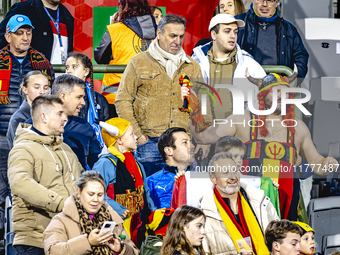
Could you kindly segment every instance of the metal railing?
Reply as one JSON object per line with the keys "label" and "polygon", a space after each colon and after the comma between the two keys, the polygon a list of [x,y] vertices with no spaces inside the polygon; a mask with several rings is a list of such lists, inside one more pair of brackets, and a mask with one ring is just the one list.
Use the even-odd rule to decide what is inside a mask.
{"label": "metal railing", "polygon": [[4,16],[2,17],[5,18],[5,17],[8,12],[10,8],[12,3],[11,2],[13,1],[9,0],[2,0],[2,8],[0,10],[0,14]]}
{"label": "metal railing", "polygon": [[[93,68],[93,72],[96,73],[123,73],[126,67],[126,65],[94,65]],[[65,65],[57,64],[59,65],[54,64],[52,65],[55,73],[65,73]]]}

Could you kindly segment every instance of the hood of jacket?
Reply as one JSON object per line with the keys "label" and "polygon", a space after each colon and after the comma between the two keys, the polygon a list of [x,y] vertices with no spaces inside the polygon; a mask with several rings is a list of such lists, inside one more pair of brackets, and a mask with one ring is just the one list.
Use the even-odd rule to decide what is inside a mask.
{"label": "hood of jacket", "polygon": [[[203,210],[206,215],[216,219],[222,221],[222,219],[218,211],[214,198],[214,192],[212,187],[207,193],[201,200],[200,203],[200,209]],[[263,200],[265,197],[264,191],[259,189],[257,189],[251,186],[241,182],[240,185],[245,191],[248,197],[250,203],[254,202],[260,204]]]}
{"label": "hood of jacket", "polygon": [[[193,53],[192,58],[197,61],[200,65],[207,61],[209,67],[209,58],[207,54],[208,52],[211,48],[213,44],[213,42],[212,41],[202,45],[198,46],[193,49]],[[238,65],[242,65],[244,61],[244,57],[247,56],[253,58],[249,53],[241,49],[239,45],[236,43],[237,52],[235,56],[235,60],[237,64]]]}
{"label": "hood of jacket", "polygon": [[63,138],[59,136],[45,136],[39,135],[35,132],[31,130],[31,125],[24,123],[20,123],[16,131],[16,136],[13,143],[13,146],[18,143],[24,142],[27,141],[33,141],[38,143],[47,145],[52,146],[53,150],[55,150],[59,148],[63,145]]}
{"label": "hood of jacket", "polygon": [[136,16],[124,19],[122,22],[124,24],[138,35],[140,38],[145,39],[155,39],[156,37],[157,26],[154,18],[150,15],[144,15],[142,16]]}

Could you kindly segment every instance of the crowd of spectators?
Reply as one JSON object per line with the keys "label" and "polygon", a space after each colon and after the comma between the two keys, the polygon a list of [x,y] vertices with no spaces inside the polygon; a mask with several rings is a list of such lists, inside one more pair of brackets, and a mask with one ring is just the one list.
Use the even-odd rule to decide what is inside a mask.
{"label": "crowd of spectators", "polygon": [[[119,0],[118,9],[94,53],[94,57],[98,64],[127,65],[123,74],[105,73],[100,94],[94,90],[92,60],[85,54],[73,51],[74,19],[60,0],[28,0],[13,5],[0,26],[0,229],[4,226],[4,202],[8,196],[12,203],[13,245],[19,254],[149,254],[171,255],[176,254],[200,255],[209,254],[249,255],[254,254],[286,255],[315,253],[314,231],[298,214],[300,195],[299,177],[293,169],[306,163],[322,166],[321,175],[327,175],[331,166],[338,163],[333,157],[324,158],[316,150],[307,127],[301,120],[295,119],[294,105],[287,107],[287,115],[281,115],[281,95],[297,77],[303,79],[307,74],[308,53],[295,27],[279,16],[277,9],[280,0],[254,0],[246,13],[242,0],[220,0],[208,27],[210,38],[201,38],[194,48],[190,57],[182,48],[187,24],[185,18],[175,14],[164,14],[161,8],[149,5],[148,0]],[[286,77],[275,73],[267,75],[261,65],[283,65],[295,70],[292,76]],[[234,90],[241,91],[247,97],[239,107],[244,109],[244,115],[235,114]],[[52,64],[65,64],[66,73],[55,76]],[[190,175],[205,167],[207,174],[202,182]],[[275,166],[291,170],[265,173],[264,167]],[[214,98],[199,102],[207,94],[215,93],[221,105],[217,106]],[[210,125],[216,118],[236,125]],[[266,115],[256,115],[251,112],[255,109],[272,111]],[[276,120],[289,125],[269,125],[268,120]],[[242,171],[262,166],[262,170],[256,173]],[[219,84],[231,84],[230,90],[222,89]],[[112,231],[108,227],[113,221],[115,225]]]}

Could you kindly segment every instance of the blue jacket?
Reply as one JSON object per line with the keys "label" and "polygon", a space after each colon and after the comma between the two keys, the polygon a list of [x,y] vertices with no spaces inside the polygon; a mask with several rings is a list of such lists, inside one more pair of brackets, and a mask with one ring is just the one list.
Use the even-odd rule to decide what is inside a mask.
{"label": "blue jacket", "polygon": [[30,118],[31,118],[30,107],[26,100],[24,100],[19,109],[12,115],[10,119],[8,128],[7,133],[7,139],[9,147],[11,150],[13,147],[13,143],[15,136],[16,130],[20,122],[24,122]]}
{"label": "blue jacket", "polygon": [[[106,188],[111,184],[115,183],[116,181],[116,167],[113,163],[109,158],[109,157],[115,161],[116,162],[118,161],[117,157],[110,153],[104,155],[102,155],[98,161],[97,161],[92,169],[100,173],[103,177],[105,182]],[[144,190],[148,201],[147,202],[148,207],[151,211],[156,210],[156,208],[151,197],[150,196],[150,190],[147,183],[144,168],[139,162],[137,162],[142,172],[144,185]],[[118,203],[114,200],[109,197],[105,193],[105,202],[107,202],[120,216],[126,209],[126,208]]]}
{"label": "blue jacket", "polygon": [[[71,116],[68,120],[64,128],[64,132],[62,135],[64,139],[63,142],[67,144],[73,151],[77,156],[79,161],[82,165],[85,170],[86,168],[86,163],[91,169],[98,160],[102,149],[100,144],[97,139],[96,135],[92,127],[87,121],[80,117],[76,116]],[[26,123],[32,124],[32,117],[25,122]]]}
{"label": "blue jacket", "polygon": [[173,187],[175,182],[174,178],[177,172],[177,167],[166,165],[168,164],[163,164],[163,168],[146,179],[150,190],[150,195],[153,200],[155,205],[157,209],[164,208],[170,208],[170,206],[172,198]]}
{"label": "blue jacket", "polygon": [[[308,67],[307,67],[309,55],[307,51],[304,46],[300,36],[296,28],[290,23],[282,18],[278,17],[275,22],[276,31],[277,37],[277,58],[278,62],[277,65],[282,65],[290,67],[292,70],[294,67],[294,63],[297,65],[299,78],[304,78],[307,73]],[[256,15],[250,10],[246,13],[240,14],[234,17],[237,19],[242,19],[245,23],[245,27],[239,27],[237,42],[240,47],[254,56],[254,46],[257,42],[258,33],[259,25],[256,19]]]}

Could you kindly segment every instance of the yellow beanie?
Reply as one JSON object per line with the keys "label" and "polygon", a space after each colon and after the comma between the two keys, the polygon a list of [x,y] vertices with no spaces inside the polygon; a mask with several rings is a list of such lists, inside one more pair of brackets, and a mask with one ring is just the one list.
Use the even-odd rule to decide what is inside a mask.
{"label": "yellow beanie", "polygon": [[102,125],[102,135],[105,143],[107,147],[113,146],[116,142],[117,138],[123,136],[126,131],[130,125],[130,122],[124,119],[120,118],[112,118],[108,120],[105,123],[115,127],[118,129],[118,135],[116,136],[112,136]]}
{"label": "yellow beanie", "polygon": [[315,231],[307,224],[303,222],[293,221],[293,223],[298,225],[303,231],[303,235],[307,232],[311,232],[315,233]]}

